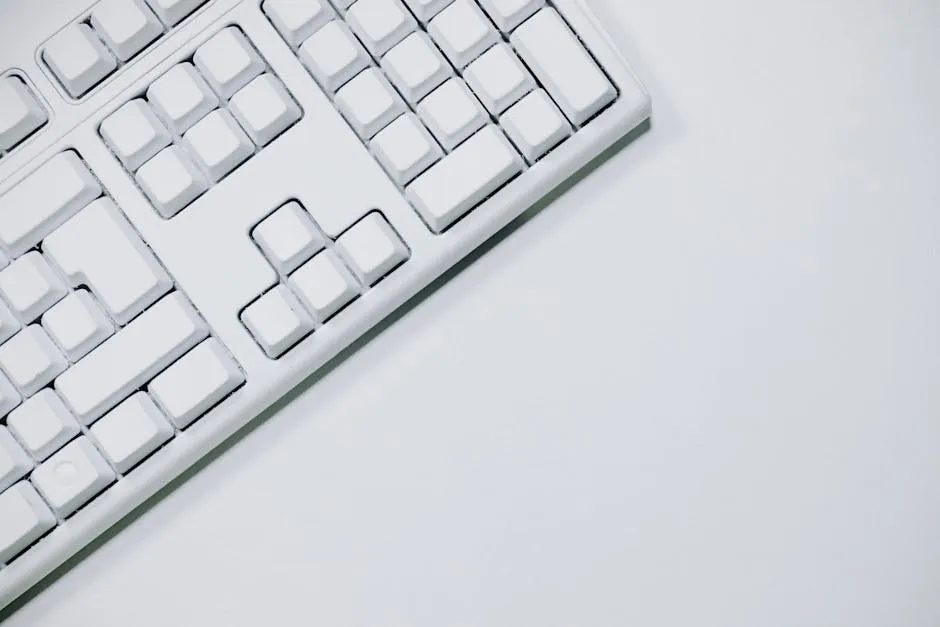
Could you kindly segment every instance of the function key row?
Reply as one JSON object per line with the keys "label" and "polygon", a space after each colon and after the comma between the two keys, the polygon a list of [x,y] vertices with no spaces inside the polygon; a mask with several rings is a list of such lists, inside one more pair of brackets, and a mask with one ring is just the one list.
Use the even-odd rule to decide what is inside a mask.
{"label": "function key row", "polygon": [[144,95],[128,102],[104,119],[99,128],[100,135],[145,193],[162,217],[171,218],[301,118],[302,111],[239,28],[230,25],[214,35],[197,49],[191,59],[174,66],[151,84]]}
{"label": "function key row", "polygon": [[64,28],[46,42],[41,51],[43,61],[70,97],[77,99],[87,94],[90,90],[157,41],[208,1],[206,0],[99,0],[82,19]]}
{"label": "function key row", "polygon": [[264,0],[261,8],[366,146],[406,196],[431,230],[440,233],[528,167],[541,159],[616,99],[618,92],[558,12],[544,0],[404,0],[360,0],[329,3],[325,0]]}
{"label": "function key row", "polygon": [[334,240],[327,237],[317,226],[308,212],[297,201],[291,201],[266,218],[252,230],[251,235],[261,251],[278,272],[282,282],[265,293],[243,310],[241,320],[263,350],[270,358],[277,358],[328,321],[362,294],[404,263],[410,257],[410,251],[400,236],[379,211],[370,212]]}
{"label": "function key row", "polygon": [[13,73],[0,75],[0,157],[17,146],[46,124],[48,120],[48,114],[44,106],[23,77]]}

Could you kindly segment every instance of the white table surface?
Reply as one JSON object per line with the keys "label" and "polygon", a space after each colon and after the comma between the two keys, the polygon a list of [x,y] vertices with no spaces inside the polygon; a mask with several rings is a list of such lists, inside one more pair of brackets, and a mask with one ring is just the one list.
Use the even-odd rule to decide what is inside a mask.
{"label": "white table surface", "polygon": [[846,626],[935,627],[940,621],[940,142],[940,6],[936,0],[595,0],[594,6],[655,97],[651,130],[487,249],[266,420],[0,619],[10,627],[153,627],[298,625],[340,627]]}

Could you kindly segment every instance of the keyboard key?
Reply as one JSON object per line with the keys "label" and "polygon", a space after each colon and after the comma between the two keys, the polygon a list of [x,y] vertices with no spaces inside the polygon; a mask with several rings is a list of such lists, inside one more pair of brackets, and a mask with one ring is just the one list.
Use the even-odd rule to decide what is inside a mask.
{"label": "keyboard key", "polygon": [[533,163],[549,150],[571,135],[571,128],[559,109],[544,91],[540,89],[526,96],[506,112],[500,120],[500,124],[513,142],[529,163]]}
{"label": "keyboard key", "polygon": [[324,90],[333,93],[361,71],[368,67],[371,61],[366,51],[344,23],[332,20],[300,45],[299,57],[310,73]]}
{"label": "keyboard key", "polygon": [[413,105],[417,103],[452,74],[452,68],[425,33],[417,32],[410,35],[390,50],[382,60],[382,67],[402,95]]}
{"label": "keyboard key", "polygon": [[291,46],[295,48],[336,16],[328,0],[264,0],[262,8],[281,35]]}
{"label": "keyboard key", "polygon": [[42,324],[53,341],[63,352],[70,362],[76,362],[114,333],[114,325],[89,292],[82,288],[69,294],[43,315]]}
{"label": "keyboard key", "polygon": [[616,90],[572,31],[553,8],[545,7],[513,32],[511,42],[528,66],[568,118],[577,128],[616,99]]}
{"label": "keyboard key", "polygon": [[46,123],[48,117],[44,108],[23,80],[16,76],[8,75],[0,79],[0,150],[10,150]]}
{"label": "keyboard key", "polygon": [[47,42],[41,56],[67,92],[74,98],[82,96],[116,69],[117,63],[115,59],[86,23],[75,23],[62,30]]}
{"label": "keyboard key", "polygon": [[197,49],[193,58],[194,63],[216,92],[224,99],[230,98],[235,92],[264,71],[264,63],[241,31],[236,26],[229,26],[220,31]]}
{"label": "keyboard key", "polygon": [[125,473],[140,462],[173,437],[174,429],[145,392],[138,392],[123,402],[96,422],[89,430],[92,436],[119,473]]}
{"label": "keyboard key", "polygon": [[301,118],[300,108],[288,94],[281,82],[271,74],[265,73],[255,79],[236,93],[230,101],[230,109],[254,143],[263,147]]}
{"label": "keyboard key", "polygon": [[248,306],[241,314],[241,320],[268,357],[277,358],[309,334],[313,329],[313,321],[294,295],[283,285],[277,285]]}
{"label": "keyboard key", "polygon": [[502,32],[507,33],[511,31],[545,5],[545,0],[478,0],[495,24]]}
{"label": "keyboard key", "polygon": [[183,144],[196,158],[213,181],[219,181],[252,155],[254,147],[250,139],[226,110],[215,110],[202,119],[183,135]]}
{"label": "keyboard key", "polygon": [[13,383],[24,397],[29,397],[51,382],[55,377],[66,369],[68,364],[64,357],[51,341],[43,328],[35,324],[24,328],[0,347],[0,365]]}
{"label": "keyboard key", "polygon": [[31,475],[31,481],[58,516],[65,517],[75,512],[112,483],[116,477],[113,470],[86,436],[80,436],[37,467]]}
{"label": "keyboard key", "polygon": [[405,105],[379,69],[370,68],[356,76],[337,92],[336,104],[352,127],[363,140],[369,140],[380,130],[405,111]]}
{"label": "keyboard key", "polygon": [[33,466],[33,462],[29,456],[16,441],[6,427],[0,425],[0,493],[24,476]]}
{"label": "keyboard key", "polygon": [[521,171],[523,167],[522,160],[499,130],[493,126],[487,126],[462,144],[449,155],[415,180],[407,189],[407,196],[432,230],[438,234],[443,231]]}
{"label": "keyboard key", "polygon": [[165,218],[172,217],[192,202],[208,189],[208,184],[202,174],[182,149],[177,146],[171,146],[166,148],[138,169],[136,176],[137,182],[149,198],[157,211]]}
{"label": "keyboard key", "polygon": [[486,50],[499,41],[499,36],[489,21],[473,0],[456,0],[444,9],[429,23],[428,31],[450,60],[458,69],[462,69]]}
{"label": "keyboard key", "polygon": [[56,379],[54,387],[81,423],[88,425],[173,362],[207,336],[207,327],[193,308],[180,293],[174,292],[156,303]]}
{"label": "keyboard key", "polygon": [[372,212],[341,235],[337,241],[337,249],[353,270],[361,283],[367,286],[372,286],[406,260],[409,255],[409,250],[401,239],[380,213]]}
{"label": "keyboard key", "polygon": [[0,415],[5,415],[20,404],[22,397],[7,377],[0,371]]}
{"label": "keyboard key", "polygon": [[425,24],[445,7],[450,4],[454,0],[404,0],[418,20]]}
{"label": "keyboard key", "polygon": [[65,296],[68,290],[40,253],[36,251],[31,251],[15,260],[0,272],[0,292],[22,321],[31,322],[37,318],[50,307]]}
{"label": "keyboard key", "polygon": [[22,482],[0,494],[0,563],[8,562],[56,525],[56,518],[29,482]]}
{"label": "keyboard key", "polygon": [[491,114],[498,115],[536,87],[534,80],[507,44],[497,44],[467,66],[464,75],[465,80]]}
{"label": "keyboard key", "polygon": [[187,427],[230,394],[244,382],[245,378],[235,361],[216,339],[209,338],[188,353],[153,380],[147,389],[175,426],[181,429]]}
{"label": "keyboard key", "polygon": [[447,81],[418,104],[418,112],[425,123],[445,150],[450,151],[485,125],[488,118],[479,101],[469,90],[463,81],[455,78]]}
{"label": "keyboard key", "polygon": [[206,0],[146,0],[149,5],[165,24],[172,26],[180,22],[189,15],[206,2]]}
{"label": "keyboard key", "polygon": [[203,117],[218,106],[218,99],[207,83],[189,62],[183,62],[174,66],[151,84],[146,93],[147,99],[154,110],[170,127],[174,132],[181,135]]}
{"label": "keyboard key", "polygon": [[401,4],[400,0],[358,0],[347,10],[346,19],[350,27],[374,57],[380,57],[393,46],[416,28],[416,22],[408,10]]}
{"label": "keyboard key", "polygon": [[318,322],[323,323],[354,299],[359,296],[359,287],[355,279],[336,255],[331,250],[325,250],[303,265],[289,277],[289,285],[306,308]]}
{"label": "keyboard key", "polygon": [[7,420],[9,429],[35,458],[42,461],[58,450],[80,433],[80,427],[75,419],[55,392],[47,388],[40,391],[22,405],[11,412]]}
{"label": "keyboard key", "polygon": [[73,286],[87,285],[110,312],[118,324],[125,324],[171,289],[173,284],[156,258],[110,198],[103,198],[94,202],[44,240],[44,252],[61,269]]}
{"label": "keyboard key", "polygon": [[391,178],[399,185],[405,185],[437,161],[443,156],[443,152],[427,130],[414,114],[408,113],[398,118],[375,136],[369,145],[373,153],[386,170]]}
{"label": "keyboard key", "polygon": [[6,304],[0,301],[0,344],[10,338],[15,332],[19,330],[21,326],[19,322],[6,305]]}
{"label": "keyboard key", "polygon": [[144,99],[138,98],[124,104],[101,123],[100,133],[110,148],[118,157],[127,169],[134,171],[158,152],[171,143],[171,137]]}
{"label": "keyboard key", "polygon": [[276,210],[273,214],[263,220],[252,232],[252,236],[267,258],[281,274],[287,275],[318,252],[324,248],[324,241],[308,213],[297,202],[292,201]]}
{"label": "keyboard key", "polygon": [[65,151],[54,156],[0,197],[0,242],[12,256],[21,255],[38,244],[45,236],[101,194],[101,188],[97,180],[74,151]]}
{"label": "keyboard key", "polygon": [[163,33],[163,26],[148,6],[141,0],[100,0],[93,8],[91,14],[91,23],[95,31],[105,42],[118,59],[125,62],[142,50]]}

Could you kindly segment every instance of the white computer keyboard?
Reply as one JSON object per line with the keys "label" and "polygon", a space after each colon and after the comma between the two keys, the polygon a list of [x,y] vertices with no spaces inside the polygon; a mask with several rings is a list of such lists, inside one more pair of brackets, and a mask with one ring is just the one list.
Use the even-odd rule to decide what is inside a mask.
{"label": "white computer keyboard", "polygon": [[263,410],[507,223],[648,117],[649,98],[590,13],[576,0],[99,0],[49,0],[30,2],[0,3],[0,609]]}

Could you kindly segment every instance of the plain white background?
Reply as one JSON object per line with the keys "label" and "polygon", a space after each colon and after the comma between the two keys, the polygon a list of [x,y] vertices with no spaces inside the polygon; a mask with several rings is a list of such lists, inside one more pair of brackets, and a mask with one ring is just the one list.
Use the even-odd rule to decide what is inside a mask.
{"label": "plain white background", "polygon": [[936,627],[940,620],[940,134],[940,4],[935,0],[595,0],[594,7],[655,97],[653,128],[487,249],[254,429],[2,619],[11,627],[114,627],[318,625],[334,627],[556,627],[616,625],[723,627]]}

